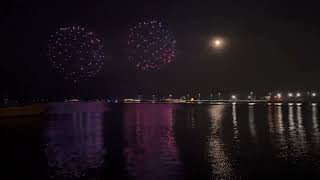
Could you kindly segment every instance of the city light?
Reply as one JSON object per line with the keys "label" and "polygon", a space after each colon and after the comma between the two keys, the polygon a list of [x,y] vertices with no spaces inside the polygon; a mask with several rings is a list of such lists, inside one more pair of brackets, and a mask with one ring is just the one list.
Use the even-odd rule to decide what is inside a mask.
{"label": "city light", "polygon": [[[231,102],[229,103],[236,102],[236,103],[243,102],[252,103],[263,102],[269,105],[280,105],[278,103],[284,103],[288,105],[295,105],[300,103],[304,104],[306,101],[311,107],[312,103],[317,103],[317,95],[318,97],[317,91],[306,92],[302,91],[296,92],[282,92],[278,91],[273,93],[269,92],[269,95],[273,96],[258,96],[253,92],[249,92],[245,95],[246,94],[241,94],[234,92],[234,94],[230,94],[228,99],[227,97],[223,98],[221,93],[214,93],[212,92],[208,94],[208,96],[201,95],[201,93],[196,93],[195,95],[187,94],[180,95],[176,94],[174,98],[172,93],[166,96],[162,96],[153,92],[147,99],[143,99],[142,96],[137,98],[131,98],[129,97],[124,100],[111,100],[110,103],[116,103],[123,102],[128,103],[135,102],[136,99],[142,102],[162,102],[162,101],[174,103],[176,96],[179,101],[180,104],[183,100],[187,103],[220,103]],[[35,99],[33,102],[36,103],[49,101],[46,99]],[[66,102],[76,102],[81,101],[78,99],[66,99]],[[5,100],[3,103],[6,104]]]}

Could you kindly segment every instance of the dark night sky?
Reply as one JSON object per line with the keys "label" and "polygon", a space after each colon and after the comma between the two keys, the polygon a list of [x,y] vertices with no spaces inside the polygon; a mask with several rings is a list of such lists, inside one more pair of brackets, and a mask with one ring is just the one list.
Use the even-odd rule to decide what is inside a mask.
{"label": "dark night sky", "polygon": [[[104,1],[21,1],[14,0],[6,2],[1,8],[1,42],[2,50],[0,63],[1,83],[0,95],[4,96],[29,98],[34,97],[47,97],[56,98],[73,94],[90,97],[130,95],[135,95],[140,91],[144,93],[160,93],[164,95],[170,92],[177,94],[217,91],[239,91],[243,92],[251,90],[262,92],[273,90],[320,89],[317,79],[320,74],[318,68],[320,64],[319,59],[320,26],[318,5],[305,1],[297,3],[291,1],[270,1],[248,2],[216,1],[212,0],[207,2],[201,1],[188,2],[168,1],[154,2],[149,0],[141,1]],[[106,56],[104,69],[94,79],[75,85],[64,80],[60,74],[50,67],[48,59],[46,55],[49,36],[60,26],[71,24],[82,25],[102,36]],[[125,49],[129,24],[152,18],[163,19],[169,24],[177,39],[177,57],[173,64],[154,72],[139,72],[128,62]],[[213,53],[208,46],[208,40],[214,36],[220,36],[225,38],[228,43],[222,53]]]}

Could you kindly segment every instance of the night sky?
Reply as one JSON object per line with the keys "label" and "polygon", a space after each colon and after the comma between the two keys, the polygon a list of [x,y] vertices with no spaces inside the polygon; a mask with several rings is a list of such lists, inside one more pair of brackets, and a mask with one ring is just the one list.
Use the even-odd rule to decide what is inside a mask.
{"label": "night sky", "polygon": [[[319,9],[315,3],[284,1],[244,1],[240,2],[226,1],[213,1],[204,2],[200,1],[188,2],[168,1],[154,2],[149,0],[141,1],[69,1],[22,1],[12,0],[1,5],[1,47],[0,74],[1,86],[0,93],[1,97],[30,98],[38,97],[59,98],[72,95],[88,97],[133,96],[139,93],[150,94],[154,93],[165,95],[170,93],[181,95],[188,93],[200,93],[207,94],[218,91],[231,92],[244,92],[253,91],[265,93],[271,90],[289,90],[308,89],[313,90],[320,89],[318,82],[320,59],[319,51],[320,33]],[[51,36],[60,26],[78,25],[96,33],[101,37],[104,47],[104,65],[94,78],[74,83],[64,79],[50,64],[48,57],[48,43]],[[165,65],[160,70],[148,71],[138,71],[133,64],[128,62],[128,49],[127,44],[130,25],[143,21],[153,20],[153,18],[167,23],[176,39],[175,59],[171,64]],[[209,41],[214,37],[222,37],[226,43],[222,50],[217,52],[209,46]]]}

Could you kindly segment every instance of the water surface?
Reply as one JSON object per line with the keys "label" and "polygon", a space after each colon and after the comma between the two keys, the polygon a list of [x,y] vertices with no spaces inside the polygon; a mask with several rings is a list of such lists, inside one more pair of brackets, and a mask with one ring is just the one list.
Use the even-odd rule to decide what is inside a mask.
{"label": "water surface", "polygon": [[107,179],[113,178],[122,179],[257,179],[266,179],[282,177],[317,179],[320,174],[320,152],[319,107],[313,107],[309,105],[295,106],[268,106],[263,104],[251,106],[247,104],[195,105],[159,104],[127,104],[109,105],[99,102],[89,103],[57,103],[49,104],[49,109],[46,115],[34,117],[23,117],[0,119],[0,133],[1,147],[0,152],[2,172],[1,176],[8,176],[12,179]]}

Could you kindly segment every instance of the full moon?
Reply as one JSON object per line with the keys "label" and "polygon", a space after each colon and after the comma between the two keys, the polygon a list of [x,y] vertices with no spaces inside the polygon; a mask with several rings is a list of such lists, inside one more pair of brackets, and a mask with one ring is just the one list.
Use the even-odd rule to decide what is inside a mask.
{"label": "full moon", "polygon": [[220,38],[213,38],[210,42],[210,46],[213,48],[222,48],[223,44],[224,46],[224,41]]}

